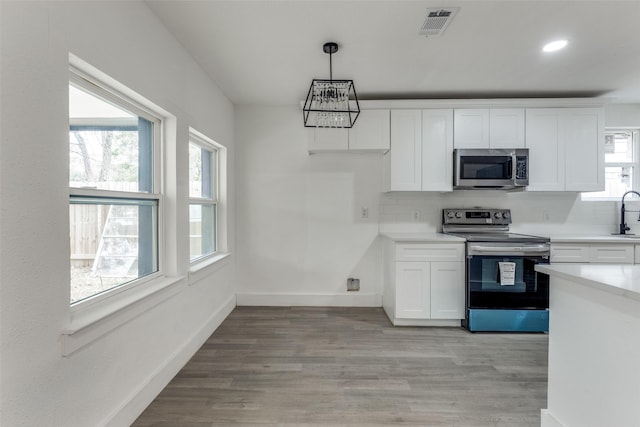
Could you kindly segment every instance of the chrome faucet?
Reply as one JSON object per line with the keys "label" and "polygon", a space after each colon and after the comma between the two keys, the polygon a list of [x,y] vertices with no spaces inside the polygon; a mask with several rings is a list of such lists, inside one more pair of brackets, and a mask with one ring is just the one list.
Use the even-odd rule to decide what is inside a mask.
{"label": "chrome faucet", "polygon": [[619,234],[621,235],[625,235],[627,230],[628,232],[631,228],[627,226],[625,219],[625,206],[624,201],[626,196],[630,193],[637,194],[635,195],[640,196],[640,194],[636,191],[628,191],[622,196],[621,205],[621,212],[620,217]]}

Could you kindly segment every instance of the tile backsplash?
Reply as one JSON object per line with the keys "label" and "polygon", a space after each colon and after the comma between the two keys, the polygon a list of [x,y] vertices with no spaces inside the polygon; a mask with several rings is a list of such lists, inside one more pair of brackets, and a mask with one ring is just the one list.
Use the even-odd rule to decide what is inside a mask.
{"label": "tile backsplash", "polygon": [[[395,192],[382,194],[380,205],[380,231],[441,231],[442,215],[442,208],[465,208],[478,207],[511,209],[513,220],[511,231],[541,235],[584,234],[608,234],[618,231],[620,205],[620,201],[582,201],[580,194],[560,192],[556,193],[481,191],[456,191],[451,193]],[[640,223],[638,218],[640,207],[640,202],[631,202],[627,200],[626,204],[628,224],[634,233],[640,234]]]}

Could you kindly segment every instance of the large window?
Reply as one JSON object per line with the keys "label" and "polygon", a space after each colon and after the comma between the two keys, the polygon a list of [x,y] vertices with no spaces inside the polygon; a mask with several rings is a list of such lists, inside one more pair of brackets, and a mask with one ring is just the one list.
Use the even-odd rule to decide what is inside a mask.
{"label": "large window", "polygon": [[620,130],[610,129],[605,132],[605,190],[600,192],[582,193],[582,199],[589,200],[618,199],[627,191],[639,188],[638,157],[638,130]]}
{"label": "large window", "polygon": [[77,303],[102,293],[134,283],[159,271],[159,210],[161,198],[159,180],[159,147],[161,124],[160,119],[138,104],[101,83],[72,70],[69,86],[69,157],[71,277],[71,304]]}
{"label": "large window", "polygon": [[189,151],[189,224],[190,246],[190,260],[195,261],[209,256],[217,252],[217,226],[219,191],[219,149],[212,141],[192,130],[190,134]]}

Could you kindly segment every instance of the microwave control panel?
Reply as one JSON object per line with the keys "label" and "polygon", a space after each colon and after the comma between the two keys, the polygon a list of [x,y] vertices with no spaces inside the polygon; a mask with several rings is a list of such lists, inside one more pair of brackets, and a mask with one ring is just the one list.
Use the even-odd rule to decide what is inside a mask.
{"label": "microwave control panel", "polygon": [[516,156],[516,177],[514,177],[518,180],[528,180],[528,164],[527,157],[525,156]]}

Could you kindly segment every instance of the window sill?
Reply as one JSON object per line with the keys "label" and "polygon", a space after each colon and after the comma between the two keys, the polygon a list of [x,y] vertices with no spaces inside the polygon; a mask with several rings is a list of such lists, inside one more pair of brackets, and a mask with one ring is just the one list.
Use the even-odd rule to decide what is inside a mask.
{"label": "window sill", "polygon": [[62,346],[62,355],[66,357],[70,355],[130,320],[180,292],[181,285],[184,281],[184,277],[166,277],[156,279],[144,284],[140,284],[131,290],[119,293],[96,304],[75,307],[71,308],[71,319],[69,327],[62,332],[61,340]]}
{"label": "window sill", "polygon": [[231,253],[221,253],[200,261],[196,261],[189,269],[189,286],[194,284],[211,274],[212,274],[230,264]]}
{"label": "window sill", "polygon": [[586,202],[609,202],[620,201],[620,197],[612,198],[614,197],[581,197],[581,201]]}

